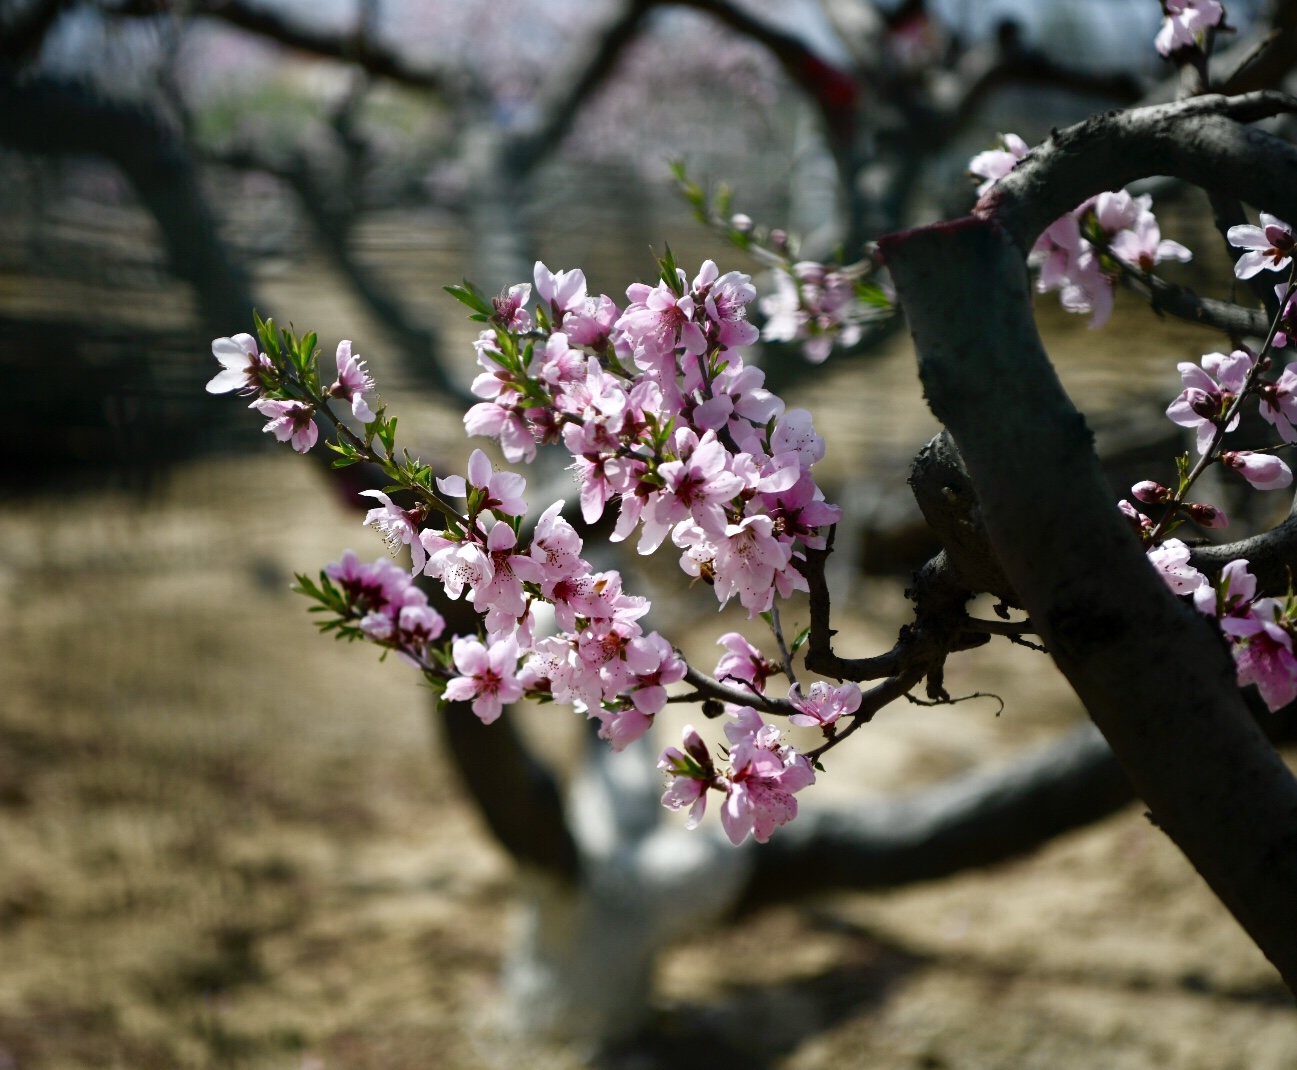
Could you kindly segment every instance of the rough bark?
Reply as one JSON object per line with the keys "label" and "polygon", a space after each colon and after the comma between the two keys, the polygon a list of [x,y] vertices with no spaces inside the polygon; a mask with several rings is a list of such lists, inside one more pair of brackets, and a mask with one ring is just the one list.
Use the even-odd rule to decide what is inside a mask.
{"label": "rough bark", "polygon": [[997,221],[1024,252],[1050,223],[1094,195],[1155,174],[1181,179],[1217,195],[1236,198],[1288,219],[1297,218],[1297,146],[1245,124],[1297,110],[1297,99],[1275,91],[1260,91],[1237,97],[1204,95],[1177,103],[1102,114],[1053,134],[981,198],[974,214]]}
{"label": "rough bark", "polygon": [[1209,622],[1178,602],[1145,559],[1137,541],[1109,500],[1085,422],[1061,388],[1032,321],[1029,280],[1020,249],[993,222],[971,219],[894,235],[882,244],[914,337],[926,397],[959,446],[978,495],[991,544],[1054,659],[1068,678],[1152,814],[1297,992],[1297,782],[1252,720],[1234,680],[1234,665]]}

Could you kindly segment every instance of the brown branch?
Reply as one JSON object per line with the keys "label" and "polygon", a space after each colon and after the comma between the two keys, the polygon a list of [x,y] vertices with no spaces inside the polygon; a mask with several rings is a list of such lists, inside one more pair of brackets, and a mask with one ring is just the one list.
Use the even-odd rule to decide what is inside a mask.
{"label": "brown branch", "polygon": [[711,699],[740,706],[749,706],[772,714],[784,716],[796,712],[787,700],[773,699],[759,692],[734,687],[720,682],[688,665],[684,680],[696,689],[695,694],[679,697],[678,701],[703,701]]}
{"label": "brown branch", "polygon": [[1201,297],[1190,288],[1170,283],[1156,276],[1126,268],[1123,272],[1123,281],[1148,301],[1154,311],[1224,332],[1232,339],[1248,337],[1265,337],[1271,321],[1264,310],[1250,308],[1215,299]]}
{"label": "brown branch", "polygon": [[[881,243],[915,339],[921,378],[932,409],[954,435],[978,495],[992,547],[1046,643],[1153,815],[1297,992],[1297,782],[1251,719],[1235,682],[1234,666],[1212,624],[1177,601],[1149,564],[1136,540],[1110,502],[1085,423],[1062,390],[1034,327],[1029,279],[1019,246],[1027,229],[1019,224],[1045,210],[1025,200],[1026,182],[1002,201],[986,198],[980,208],[996,222],[972,218],[892,236]],[[1071,191],[1093,176],[1083,165],[1079,182],[1060,161],[1048,167],[1072,206]],[[1000,203],[1012,206],[1009,226],[996,226]],[[1207,123],[1229,122],[1207,112]]]}

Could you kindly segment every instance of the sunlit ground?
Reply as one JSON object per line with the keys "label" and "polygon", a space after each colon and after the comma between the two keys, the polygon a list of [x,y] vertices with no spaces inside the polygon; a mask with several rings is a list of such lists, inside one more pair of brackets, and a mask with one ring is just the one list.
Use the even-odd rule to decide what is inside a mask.
{"label": "sunlit ground", "polygon": [[[150,498],[103,491],[5,504],[0,528],[0,1070],[85,1067],[414,1068],[572,1067],[572,1053],[521,1049],[497,1031],[499,957],[508,943],[515,874],[465,801],[439,752],[427,694],[406,667],[317,637],[289,584],[293,570],[315,570],[350,545],[373,557],[384,551],[314,467],[285,452],[181,464]],[[765,912],[672,949],[661,958],[656,1038],[668,1056],[626,1067],[706,1065],[797,1068],[1266,1070],[1292,1067],[1297,1017],[1277,978],[1174,848],[1133,808],[1012,864],[890,894],[839,894]],[[989,690],[1004,696],[935,710],[897,704],[835,756],[806,806],[915,788],[1045,741],[1082,716],[1068,690],[1042,655],[1001,644],[953,659],[946,682],[954,694]],[[904,462],[936,428],[921,400],[907,341],[899,334],[878,360],[826,370],[795,391],[831,441],[821,478],[833,493],[860,486],[904,497]],[[1066,385],[1099,425],[1133,401],[1155,414],[1177,390],[1174,364],[1216,344],[1185,327],[1164,326],[1124,298],[1111,327],[1095,335],[1048,299],[1039,302],[1048,342]],[[468,454],[457,414],[419,395],[378,327],[308,248],[299,259],[263,264],[257,290],[279,314],[331,341],[350,336],[378,373],[412,447],[453,466]],[[411,305],[439,323],[462,371],[468,369],[470,331],[437,288],[463,274],[463,242],[434,225],[400,219],[374,223],[365,239]],[[630,566],[627,585],[654,596],[659,625],[708,667],[717,631],[743,623],[732,613],[718,619],[707,591],[686,592],[667,551],[651,568]],[[886,649],[907,614],[900,581],[845,578],[837,585],[841,650],[858,655]],[[569,767],[580,735],[570,711],[550,707],[521,714],[539,749]],[[0,278],[0,306],[63,315],[91,306],[85,294],[53,298],[40,278]],[[545,237],[550,265],[574,267],[577,237]],[[674,245],[684,263],[721,251],[688,233]],[[92,309],[95,318],[145,314],[113,297]],[[672,708],[658,745],[696,713]],[[606,264],[599,288],[625,282]]]}

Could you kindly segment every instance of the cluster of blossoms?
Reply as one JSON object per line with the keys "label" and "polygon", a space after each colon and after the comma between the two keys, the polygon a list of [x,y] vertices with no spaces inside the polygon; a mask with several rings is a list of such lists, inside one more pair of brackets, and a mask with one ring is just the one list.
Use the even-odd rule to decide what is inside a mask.
{"label": "cluster of blossoms", "polygon": [[[1070,312],[1091,315],[1091,328],[1104,326],[1113,310],[1116,283],[1127,269],[1147,276],[1157,264],[1170,260],[1188,263],[1193,253],[1178,242],[1162,238],[1149,195],[1134,196],[1123,190],[1099,193],[1053,223],[1037,238],[1029,260],[1038,268],[1037,287],[1040,293],[1059,291],[1061,305]],[[981,152],[970,161],[968,172],[983,180],[977,189],[979,197],[987,192],[1031,152],[1018,135],[1003,134],[1004,149]]]}
{"label": "cluster of blossoms", "polygon": [[762,341],[780,343],[800,342],[802,355],[811,363],[823,363],[835,346],[852,347],[862,339],[865,326],[888,318],[897,311],[895,292],[888,284],[871,279],[877,265],[869,258],[853,264],[831,265],[796,257],[797,245],[785,230],[761,228],[744,213],[729,214],[729,188],[720,187],[711,201],[702,187],[688,178],[682,161],[671,164],[682,196],[692,206],[696,220],[718,231],[727,240],[769,267],[774,292],[762,298],[758,307],[767,320],[761,330]]}
{"label": "cluster of blossoms", "polygon": [[[712,586],[721,605],[735,597],[753,618],[807,584],[798,566],[806,548],[824,548],[822,528],[839,520],[810,473],[825,449],[808,412],[787,409],[737,351],[758,339],[745,311],[756,295],[749,277],[705,263],[692,281],[668,259],[657,285],[632,285],[624,309],[604,295],[588,295],[583,274],[535,268],[536,305],[529,311],[532,286],[521,283],[489,303],[470,287],[451,288],[485,325],[475,346],[482,370],[472,388],[482,400],[464,416],[468,433],[495,438],[510,461],[531,461],[542,443],[560,445],[570,453],[584,522],[597,523],[612,502],[620,506],[613,541],[637,537],[638,552],[649,555],[670,539],[685,573]],[[337,348],[337,378],[327,386],[316,366],[314,335],[301,340],[259,322],[262,347],[249,335],[215,341],[213,351],[223,368],[208,390],[244,392],[271,421],[266,428],[304,453],[318,440],[317,417],[335,424],[340,466],[368,459],[417,502],[409,506],[393,488],[363,492],[376,501],[364,521],[381,533],[393,552],[409,547],[414,575],[438,580],[450,599],[467,599],[480,616],[478,634],[442,638],[446,624],[408,574],[388,561],[364,566],[350,551],[313,581],[299,576],[299,588],[331,615],[321,626],[346,638],[369,640],[421,669],[449,701],[466,701],[486,724],[522,696],[568,704],[600,722],[600,734],[618,750],[644,735],[689,667],[666,639],[642,626],[650,602],[625,590],[618,571],[597,571],[582,557],[583,540],[556,501],[527,527],[526,480],[514,472],[496,471],[484,451],[474,450],[465,474],[439,478],[394,447],[395,422],[369,406],[372,381],[345,341]],[[750,832],[762,839],[796,812],[791,794],[814,780],[813,768],[748,706],[730,727],[730,773],[726,782],[725,828],[737,842]],[[813,684],[804,697],[794,683],[788,699],[793,722],[835,731],[836,720],[860,708],[860,688]],[[770,675],[787,672],[733,633],[717,671],[727,685],[762,695]],[[364,426],[361,435],[333,414],[334,401]]]}
{"label": "cluster of blossoms", "polygon": [[427,596],[414,584],[411,576],[387,558],[381,558],[370,564],[361,564],[353,550],[347,550],[339,562],[331,563],[324,571],[331,584],[330,589],[342,599],[332,607],[344,621],[355,621],[355,629],[365,638],[381,646],[394,650],[402,660],[422,670],[432,664],[433,656],[430,645],[440,638],[445,629],[445,619],[428,603]]}
{"label": "cluster of blossoms", "polygon": [[[1149,559],[1176,595],[1191,596],[1200,610],[1216,618],[1232,646],[1241,687],[1254,683],[1272,711],[1297,698],[1297,667],[1292,638],[1297,632],[1297,603],[1292,599],[1256,598],[1256,582],[1242,559],[1226,567],[1216,588],[1192,565],[1189,545],[1168,535],[1186,520],[1208,529],[1228,525],[1226,514],[1211,504],[1186,500],[1188,489],[1208,464],[1221,463],[1259,490],[1283,489],[1294,482],[1291,468],[1271,451],[1225,449],[1224,437],[1239,426],[1242,401],[1256,396],[1262,417],[1274,427],[1285,446],[1297,442],[1297,371],[1288,366],[1275,380],[1261,377],[1271,367],[1270,350],[1287,346],[1297,327],[1297,298],[1290,281],[1275,287],[1281,310],[1259,356],[1244,349],[1205,355],[1199,364],[1187,362],[1177,365],[1185,388],[1166,410],[1171,421],[1195,433],[1199,462],[1191,467],[1187,454],[1180,462],[1180,484],[1175,490],[1147,480],[1132,486],[1132,497],[1145,506],[1163,506],[1163,520],[1156,522],[1128,500],[1118,504],[1144,545]],[[1127,269],[1146,276],[1165,260],[1189,261],[1191,252],[1178,243],[1162,238],[1148,197],[1117,191],[1098,194],[1055,222],[1039,237],[1032,252],[1039,292],[1058,290],[1064,309],[1092,314],[1091,327],[1102,326],[1111,314],[1116,283]],[[1243,251],[1234,264],[1236,277],[1248,280],[1263,270],[1281,271],[1291,266],[1297,243],[1290,225],[1262,212],[1259,226],[1237,225],[1227,231],[1228,242]],[[1201,33],[1221,22],[1222,8],[1212,0],[1168,0],[1166,21],[1157,43],[1164,56],[1181,47],[1201,47]],[[1021,137],[1004,135],[1002,149],[983,152],[970,161],[969,172],[983,180],[977,194],[984,195],[1031,152]]]}
{"label": "cluster of blossoms", "polygon": [[822,363],[835,345],[850,347],[860,341],[865,325],[894,312],[894,296],[884,289],[870,289],[865,292],[874,300],[864,301],[856,276],[846,269],[835,269],[813,261],[800,261],[773,273],[775,293],[761,299],[760,308],[767,319],[762,331],[762,340],[781,342],[802,341],[803,356],[813,363]]}
{"label": "cluster of blossoms", "polygon": [[1193,254],[1181,244],[1161,237],[1159,225],[1151,209],[1151,197],[1146,194],[1133,198],[1126,190],[1098,194],[1055,222],[1040,236],[1032,250],[1032,259],[1039,269],[1037,288],[1042,293],[1059,290],[1061,306],[1072,312],[1091,315],[1090,327],[1097,328],[1106,323],[1113,309],[1116,283],[1125,267],[1147,275],[1156,265],[1167,260],[1188,262]]}
{"label": "cluster of blossoms", "polygon": [[[257,340],[246,333],[214,340],[212,352],[224,369],[206,385],[207,392],[216,394],[231,392],[255,396],[250,404],[269,420],[262,430],[273,434],[278,441],[289,442],[298,453],[307,453],[318,441],[318,430],[315,420],[317,405],[288,395],[282,366],[258,348]],[[324,397],[340,400],[350,407],[356,419],[368,423],[375,418],[363,396],[375,387],[365,368],[364,362],[352,354],[350,340],[343,340],[338,345],[335,358],[337,378],[325,391]]]}
{"label": "cluster of blossoms", "polygon": [[814,782],[815,773],[809,760],[781,742],[778,727],[764,722],[752,707],[733,707],[728,714],[731,720],[724,726],[729,745],[729,770],[718,772],[706,745],[692,726],[684,728],[682,749],[666,748],[657,764],[670,777],[662,803],[675,811],[689,806],[687,827],[696,828],[704,813],[709,788],[724,793],[720,822],[733,844],[739,844],[750,834],[760,843],[768,842],[774,828],[795,818],[798,809],[794,793]]}
{"label": "cluster of blossoms", "polygon": [[[1191,468],[1187,454],[1180,462],[1180,485],[1175,491],[1150,480],[1134,485],[1131,495],[1140,503],[1165,507],[1162,522],[1156,523],[1127,500],[1118,504],[1144,543],[1149,559],[1175,594],[1192,597],[1196,608],[1217,620],[1233,651],[1240,685],[1255,684],[1268,707],[1274,711],[1297,698],[1297,659],[1293,653],[1293,635],[1297,633],[1297,601],[1257,596],[1257,583],[1244,558],[1227,564],[1216,586],[1191,564],[1191,548],[1179,539],[1164,537],[1186,518],[1204,527],[1225,527],[1229,518],[1213,505],[1185,500],[1195,477],[1210,463],[1221,463],[1259,490],[1284,489],[1294,482],[1289,464],[1270,451],[1225,449],[1225,437],[1239,426],[1243,402],[1255,396],[1262,418],[1273,426],[1285,446],[1297,442],[1297,371],[1289,365],[1274,380],[1262,377],[1271,367],[1270,350],[1286,346],[1294,315],[1287,300],[1291,283],[1275,287],[1282,306],[1260,355],[1244,349],[1205,355],[1199,364],[1185,362],[1177,365],[1185,388],[1166,410],[1172,422],[1194,432],[1199,462]],[[1235,273],[1246,279],[1263,269],[1280,270],[1292,264],[1293,234],[1286,223],[1264,214],[1260,226],[1234,226],[1226,235],[1232,244],[1247,251],[1236,261]]]}
{"label": "cluster of blossoms", "polygon": [[531,460],[539,442],[561,442],[572,455],[585,522],[595,523],[613,498],[621,499],[612,541],[626,540],[639,528],[638,552],[652,554],[668,537],[681,552],[681,568],[713,585],[721,604],[736,596],[752,617],[771,608],[774,598],[805,589],[797,546],[823,547],[818,528],[837,522],[841,511],[826,503],[810,472],[825,450],[806,410],[786,411],[782,400],[764,388],[764,372],[745,363],[737,348],[756,342],[757,332],[745,313],[756,292],[746,274],[723,274],[708,260],[691,283],[670,263],[656,286],[636,284],[627,289],[628,305],[621,311],[606,295],[588,296],[581,271],[552,273],[539,263],[534,274],[539,301],[535,326],[523,307],[530,287],[514,287],[493,309],[494,329],[484,331],[476,345],[483,370],[472,386],[478,396],[490,399],[472,407],[464,418],[467,432],[497,438],[509,460]]}
{"label": "cluster of blossoms", "polygon": [[1255,685],[1268,710],[1278,710],[1297,699],[1297,658],[1294,654],[1293,638],[1297,633],[1297,602],[1291,594],[1284,598],[1257,597],[1257,579],[1249,572],[1247,559],[1234,560],[1224,567],[1216,585],[1190,564],[1190,549],[1178,540],[1170,539],[1148,553],[1174,593],[1191,596],[1196,609],[1215,620],[1228,640],[1235,661],[1239,686]]}

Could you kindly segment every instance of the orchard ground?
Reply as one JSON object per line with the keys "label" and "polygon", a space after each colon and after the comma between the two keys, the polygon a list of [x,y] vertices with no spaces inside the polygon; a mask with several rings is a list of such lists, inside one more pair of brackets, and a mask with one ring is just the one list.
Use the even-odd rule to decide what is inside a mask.
{"label": "orchard ground", "polygon": [[[372,558],[384,550],[314,466],[282,449],[264,455],[186,462],[147,498],[106,491],[7,503],[0,525],[0,1070],[79,1067],[420,1068],[575,1067],[575,1054],[509,1042],[499,1029],[498,963],[509,939],[514,871],[461,793],[437,743],[428,694],[406,666],[315,636],[302,599],[287,592],[294,570],[314,571],[349,546]],[[1039,1070],[1280,1070],[1297,1054],[1297,1014],[1274,973],[1167,839],[1135,807],[1014,863],[892,893],[823,895],[702,934],[662,955],[653,1035],[620,1066]],[[999,642],[953,659],[946,683],[954,694],[990,690],[1005,696],[942,709],[893,705],[839,753],[803,805],[911,790],[1042,743],[1084,716],[1045,657]],[[821,478],[830,489],[869,474],[902,495],[904,462],[936,428],[919,395],[908,339],[898,334],[882,357],[809,377],[788,399],[812,409],[830,447]],[[1112,325],[1094,335],[1049,299],[1039,302],[1048,344],[1068,388],[1092,417],[1115,413],[1131,402],[1162,407],[1179,389],[1174,364],[1217,346],[1208,334],[1164,325],[1123,297]],[[314,258],[258,279],[267,300],[328,341],[350,336],[371,364],[411,446],[461,467],[471,448],[455,415],[404,383],[381,332]],[[392,278],[440,319],[462,367],[470,363],[468,324],[427,279],[457,279],[465,249],[394,221],[366,232]],[[669,635],[706,669],[716,661],[715,635],[743,622],[673,576],[668,549],[659,569],[627,568],[628,587],[653,595],[657,620],[691,622]],[[855,580],[835,603],[842,651],[860,655],[887,649],[907,614],[899,580]],[[551,707],[521,713],[535,745],[569,775],[582,735],[570,711]],[[689,713],[671,708],[654,743],[674,742]],[[573,267],[586,253],[552,240],[550,266]],[[682,263],[718,251],[677,247]]]}

